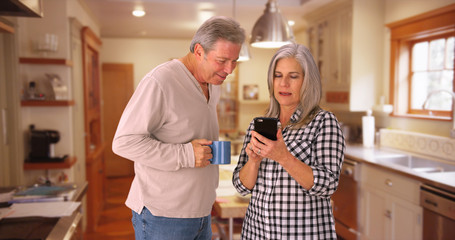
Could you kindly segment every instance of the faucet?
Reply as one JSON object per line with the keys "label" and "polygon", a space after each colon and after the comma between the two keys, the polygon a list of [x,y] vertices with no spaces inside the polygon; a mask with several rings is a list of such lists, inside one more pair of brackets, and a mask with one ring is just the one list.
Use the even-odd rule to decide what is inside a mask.
{"label": "faucet", "polygon": [[450,131],[450,136],[451,138],[455,138],[455,108],[454,110],[455,102],[455,93],[448,90],[437,90],[430,92],[427,96],[422,106],[422,109],[425,110],[425,107],[427,102],[433,94],[443,92],[450,94],[452,97],[452,115],[453,113],[452,120],[453,126],[451,132]]}

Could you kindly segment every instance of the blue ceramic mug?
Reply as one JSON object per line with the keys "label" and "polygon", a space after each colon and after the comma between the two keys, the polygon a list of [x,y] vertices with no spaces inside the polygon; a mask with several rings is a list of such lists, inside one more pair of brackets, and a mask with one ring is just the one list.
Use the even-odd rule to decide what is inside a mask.
{"label": "blue ceramic mug", "polygon": [[231,162],[231,142],[229,141],[212,141],[212,145],[208,145],[211,147],[212,151],[213,158],[211,159],[210,160],[211,164],[230,164]]}

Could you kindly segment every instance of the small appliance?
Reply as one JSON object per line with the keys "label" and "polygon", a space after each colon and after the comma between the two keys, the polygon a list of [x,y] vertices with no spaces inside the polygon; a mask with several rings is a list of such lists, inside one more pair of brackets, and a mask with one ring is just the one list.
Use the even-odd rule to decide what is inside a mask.
{"label": "small appliance", "polygon": [[30,125],[29,130],[30,128],[30,150],[28,162],[61,162],[68,156],[59,157],[55,156],[55,144],[59,142],[60,138],[59,132],[54,130],[36,130],[34,125]]}

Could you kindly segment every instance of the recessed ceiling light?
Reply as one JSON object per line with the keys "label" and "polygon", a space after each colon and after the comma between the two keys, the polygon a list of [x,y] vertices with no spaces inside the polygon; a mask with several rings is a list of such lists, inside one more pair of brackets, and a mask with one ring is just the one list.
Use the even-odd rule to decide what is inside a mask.
{"label": "recessed ceiling light", "polygon": [[133,11],[132,10],[132,15],[134,15],[136,17],[143,17],[145,15],[145,11],[141,9],[137,9]]}
{"label": "recessed ceiling light", "polygon": [[295,21],[291,20],[289,20],[288,23],[289,26],[294,26],[295,25]]}

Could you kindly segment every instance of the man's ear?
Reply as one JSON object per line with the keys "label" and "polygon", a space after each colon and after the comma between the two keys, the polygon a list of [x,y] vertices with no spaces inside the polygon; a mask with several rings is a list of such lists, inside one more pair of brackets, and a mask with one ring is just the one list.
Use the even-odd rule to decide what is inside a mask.
{"label": "man's ear", "polygon": [[194,50],[194,54],[197,59],[200,60],[203,58],[205,53],[203,47],[198,43],[196,44],[195,45]]}

